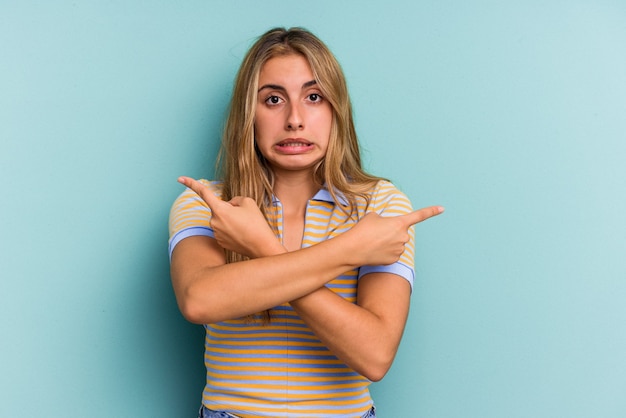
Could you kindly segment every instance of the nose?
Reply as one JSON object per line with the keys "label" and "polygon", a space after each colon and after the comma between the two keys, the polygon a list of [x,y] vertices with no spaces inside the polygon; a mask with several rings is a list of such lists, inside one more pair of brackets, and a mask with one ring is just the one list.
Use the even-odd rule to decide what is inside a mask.
{"label": "nose", "polygon": [[289,107],[286,122],[286,130],[298,130],[303,128],[303,115],[300,108],[298,103],[292,103]]}

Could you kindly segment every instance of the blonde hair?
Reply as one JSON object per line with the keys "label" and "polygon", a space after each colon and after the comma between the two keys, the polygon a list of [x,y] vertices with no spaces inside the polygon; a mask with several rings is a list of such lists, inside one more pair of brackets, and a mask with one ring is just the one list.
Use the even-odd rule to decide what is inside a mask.
{"label": "blonde hair", "polygon": [[[368,201],[368,193],[381,178],[366,173],[362,167],[359,145],[353,121],[352,108],[344,75],[339,63],[325,44],[313,34],[303,28],[274,28],[259,37],[245,56],[235,80],[230,107],[224,130],[221,147],[218,158],[218,171],[223,182],[222,199],[229,200],[235,196],[245,196],[254,199],[266,217],[272,200],[274,178],[271,169],[255,145],[254,121],[257,99],[259,74],[264,64],[273,57],[297,54],[306,58],[324,98],[330,103],[333,115],[328,148],[325,158],[315,167],[314,181],[321,186],[325,185],[335,201],[339,202],[336,193],[341,193],[349,205],[342,208],[349,213],[354,209],[358,196]],[[245,257],[227,250],[227,262],[242,261]]]}

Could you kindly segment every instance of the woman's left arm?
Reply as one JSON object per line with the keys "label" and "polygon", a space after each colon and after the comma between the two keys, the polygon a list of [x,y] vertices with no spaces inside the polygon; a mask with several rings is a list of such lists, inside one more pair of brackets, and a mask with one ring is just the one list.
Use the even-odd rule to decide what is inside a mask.
{"label": "woman's left arm", "polygon": [[372,381],[380,381],[390,368],[397,351],[405,326],[409,310],[411,288],[407,280],[395,274],[382,272],[365,274],[359,280],[356,304],[349,302],[329,289],[324,287],[308,295],[293,301],[290,304],[316,335],[338,358],[354,370]]}

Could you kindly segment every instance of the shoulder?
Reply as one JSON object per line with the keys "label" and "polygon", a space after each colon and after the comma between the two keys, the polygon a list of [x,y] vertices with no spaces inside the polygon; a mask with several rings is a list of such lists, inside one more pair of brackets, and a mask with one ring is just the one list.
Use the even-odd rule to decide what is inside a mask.
{"label": "shoulder", "polygon": [[372,189],[372,196],[381,195],[392,195],[396,194],[399,195],[404,195],[404,193],[391,182],[384,179],[380,179]]}
{"label": "shoulder", "polygon": [[[170,212],[170,233],[179,228],[178,226],[186,223],[193,219],[203,218],[210,214],[210,209],[206,203],[192,189],[186,188],[176,199],[172,205]],[[204,179],[198,180],[212,190],[217,196],[221,196],[222,188],[222,182],[218,181],[211,181]]]}
{"label": "shoulder", "polygon": [[380,179],[372,189],[369,196],[369,210],[379,212],[383,211],[388,213],[393,212],[397,212],[397,214],[407,213],[412,211],[412,206],[408,196],[389,181]]}
{"label": "shoulder", "polygon": [[[177,243],[190,236],[201,235],[212,237],[213,233],[210,225],[211,211],[207,204],[193,190],[186,188],[177,198],[174,202],[171,208],[169,218],[169,251],[171,256],[173,250]],[[222,183],[218,181],[212,181],[201,179],[199,181],[211,189],[217,196],[221,196],[222,188]]]}

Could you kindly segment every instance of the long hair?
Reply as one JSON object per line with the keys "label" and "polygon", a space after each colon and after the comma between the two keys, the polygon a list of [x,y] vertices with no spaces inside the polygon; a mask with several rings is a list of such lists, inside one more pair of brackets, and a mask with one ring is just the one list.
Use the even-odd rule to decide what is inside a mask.
{"label": "long hair", "polygon": [[[259,74],[264,64],[272,58],[294,54],[300,55],[306,58],[324,98],[330,103],[332,110],[332,122],[326,156],[315,166],[314,181],[321,186],[325,185],[337,203],[337,192],[344,197],[348,205],[342,209],[349,213],[354,209],[358,196],[368,201],[368,191],[381,179],[365,172],[362,167],[359,145],[354,125],[351,104],[344,74],[337,60],[325,44],[313,34],[303,28],[274,28],[259,37],[245,56],[235,80],[230,107],[224,130],[221,147],[218,158],[218,171],[223,183],[222,198],[227,201],[236,196],[245,196],[254,199],[266,217],[272,200],[274,177],[271,169],[255,145],[254,119],[256,110]],[[226,251],[227,262],[243,261],[245,257],[231,251]],[[269,317],[264,313],[265,321]]]}

